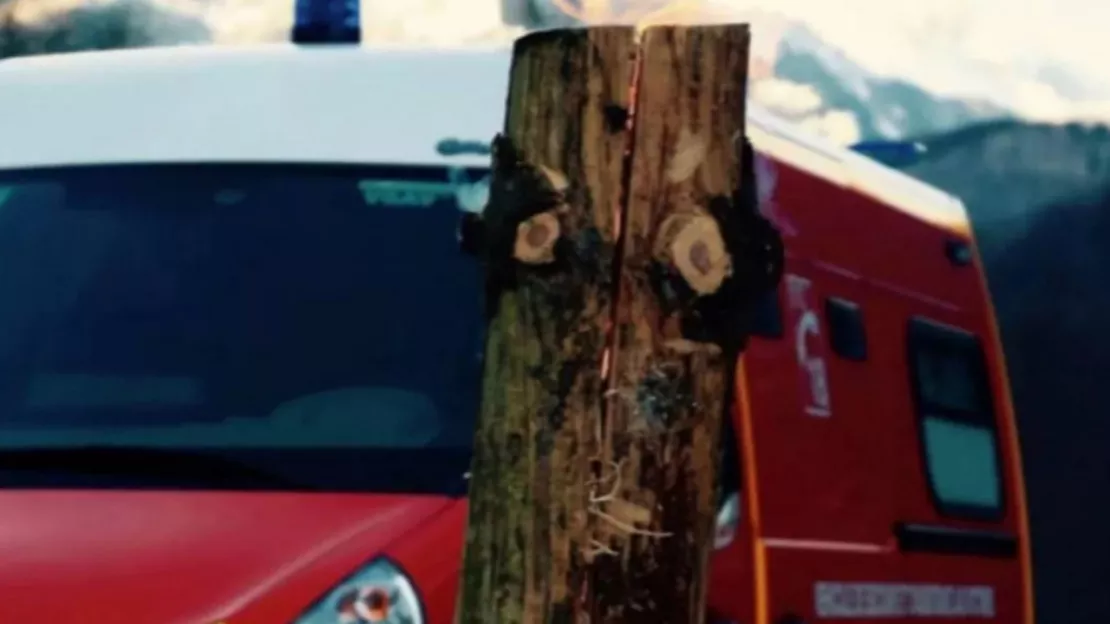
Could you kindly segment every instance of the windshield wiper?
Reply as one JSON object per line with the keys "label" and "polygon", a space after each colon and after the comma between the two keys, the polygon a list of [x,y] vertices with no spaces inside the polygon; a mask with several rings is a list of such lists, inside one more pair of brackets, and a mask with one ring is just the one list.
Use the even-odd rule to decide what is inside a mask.
{"label": "windshield wiper", "polygon": [[161,487],[199,489],[229,489],[307,491],[316,489],[277,473],[269,471],[221,452],[212,450],[110,445],[84,445],[80,446],[0,448],[0,487],[94,487],[110,489],[128,489]]}

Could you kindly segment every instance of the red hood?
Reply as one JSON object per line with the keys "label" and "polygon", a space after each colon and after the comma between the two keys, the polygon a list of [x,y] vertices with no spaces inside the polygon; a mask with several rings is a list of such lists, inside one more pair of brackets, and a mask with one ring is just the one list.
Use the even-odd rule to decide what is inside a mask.
{"label": "red hood", "polygon": [[[324,558],[330,561],[326,567],[352,571],[401,536],[449,505],[448,499],[381,495],[333,495],[273,493],[58,491],[8,492],[0,494],[0,622],[171,624],[204,624],[244,606]],[[320,578],[324,589],[342,578]]]}

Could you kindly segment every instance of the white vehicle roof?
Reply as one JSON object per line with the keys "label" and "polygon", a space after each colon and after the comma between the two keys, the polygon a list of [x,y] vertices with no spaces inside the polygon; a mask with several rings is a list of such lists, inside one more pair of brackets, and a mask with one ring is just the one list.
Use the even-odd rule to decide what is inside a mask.
{"label": "white vehicle roof", "polygon": [[[487,141],[502,128],[511,50],[504,46],[436,49],[409,47],[326,46],[312,47],[278,44],[259,46],[189,46],[67,54],[0,60],[0,170],[93,164],[217,162],[279,162],[486,166],[489,157],[477,154],[444,157],[435,149],[440,140]],[[754,105],[748,108],[748,133],[757,151],[875,197],[932,224],[967,233],[969,221],[961,202],[943,192],[846,149],[806,135]]]}

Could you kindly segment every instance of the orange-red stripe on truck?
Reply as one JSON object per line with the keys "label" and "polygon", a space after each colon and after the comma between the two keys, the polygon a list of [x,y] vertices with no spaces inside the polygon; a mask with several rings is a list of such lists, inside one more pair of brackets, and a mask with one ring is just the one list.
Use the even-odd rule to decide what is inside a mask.
{"label": "orange-red stripe on truck", "polygon": [[761,513],[758,483],[754,432],[746,367],[743,355],[738,360],[735,375],[736,393],[735,406],[740,413],[742,435],[741,442],[743,450],[742,463],[744,467],[745,490],[748,494],[747,501],[753,556],[755,624],[769,624],[769,593],[765,546],[762,539]]}
{"label": "orange-red stripe on truck", "polygon": [[1035,624],[1035,608],[1033,574],[1026,490],[1020,439],[1000,331],[985,271],[976,245],[975,256],[975,267],[979,274],[980,291],[985,303],[988,330],[990,334],[991,347],[995,354],[996,367],[992,373],[1002,390],[1001,413],[1007,421],[1007,438],[1005,442],[1009,449],[1010,462],[1008,467],[1013,485],[1019,534],[1019,550],[1022,569],[1023,611],[1023,624]]}

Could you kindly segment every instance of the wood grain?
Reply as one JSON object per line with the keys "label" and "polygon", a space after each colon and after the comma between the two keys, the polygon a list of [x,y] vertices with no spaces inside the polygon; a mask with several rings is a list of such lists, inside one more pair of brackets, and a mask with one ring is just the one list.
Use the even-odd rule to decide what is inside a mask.
{"label": "wood grain", "polygon": [[684,326],[691,312],[692,294],[681,294],[678,266],[661,264],[655,251],[666,234],[664,225],[678,216],[710,214],[712,199],[731,196],[741,187],[741,143],[745,129],[745,93],[749,35],[747,26],[655,27],[644,32],[634,117],[634,138],[622,248],[611,399],[608,403],[605,454],[626,460],[630,476],[620,497],[654,509],[653,528],[671,536],[657,539],[637,536],[621,545],[621,557],[599,560],[595,571],[596,609],[594,622],[698,623],[703,621],[708,561],[713,541],[720,422],[734,353],[727,353],[714,344],[690,341]]}
{"label": "wood grain", "polygon": [[[598,442],[596,431],[603,407],[602,358],[612,314],[612,277],[624,158],[629,136],[619,112],[628,108],[635,46],[632,28],[614,27],[543,32],[524,37],[515,44],[505,132],[527,166],[535,167],[561,197],[557,205],[561,233],[550,267],[512,266],[509,275],[497,277],[513,284],[495,297],[496,312],[488,328],[483,399],[476,437],[470,492],[470,514],[457,621],[468,624],[574,622],[574,614],[582,610],[581,593],[587,582],[584,549],[588,544],[587,483]],[[492,200],[482,218],[490,224],[492,238],[503,237],[540,206],[501,204]]]}

